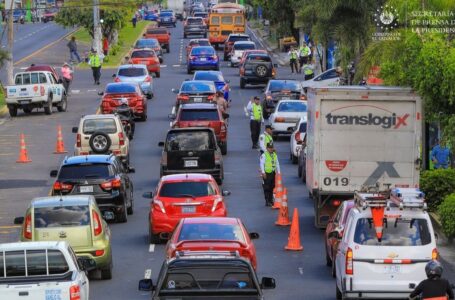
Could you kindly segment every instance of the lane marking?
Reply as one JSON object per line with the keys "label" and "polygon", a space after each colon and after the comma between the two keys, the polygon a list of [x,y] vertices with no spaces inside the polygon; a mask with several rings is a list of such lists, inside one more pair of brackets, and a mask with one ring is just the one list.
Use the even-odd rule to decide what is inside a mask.
{"label": "lane marking", "polygon": [[152,253],[154,252],[155,248],[155,244],[150,244],[149,247],[149,252]]}
{"label": "lane marking", "polygon": [[76,94],[80,93],[80,90],[72,90],[69,92]]}
{"label": "lane marking", "polygon": [[303,268],[301,267],[298,268],[300,275],[303,275]]}
{"label": "lane marking", "polygon": [[166,68],[168,66],[166,65],[160,65],[161,68]]}
{"label": "lane marking", "polygon": [[151,269],[147,269],[145,270],[144,279],[151,279],[151,275],[152,271]]}
{"label": "lane marking", "polygon": [[11,229],[19,228],[23,227],[20,225],[3,225],[5,226],[0,226],[0,229]]}
{"label": "lane marking", "polygon": [[182,65],[179,64],[175,64],[177,65],[173,65],[173,67],[180,67]]}

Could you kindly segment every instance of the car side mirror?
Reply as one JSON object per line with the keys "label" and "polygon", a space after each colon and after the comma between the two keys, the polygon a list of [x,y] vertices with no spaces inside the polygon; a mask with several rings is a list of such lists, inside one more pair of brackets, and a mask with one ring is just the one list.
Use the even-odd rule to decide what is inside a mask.
{"label": "car side mirror", "polygon": [[164,142],[159,142],[158,145],[160,147],[164,147]]}
{"label": "car side mirror", "polygon": [[270,277],[263,277],[261,281],[261,288],[264,289],[275,289],[276,286],[275,279]]}
{"label": "car side mirror", "polygon": [[99,97],[100,96],[103,96],[104,94],[104,92],[98,92]]}
{"label": "car side mirror", "polygon": [[127,172],[130,173],[135,173],[135,168],[133,167],[128,167]]}
{"label": "car side mirror", "polygon": [[142,198],[152,199],[154,197],[154,193],[152,192],[144,192],[142,196],[144,197]]}
{"label": "car side mirror", "polygon": [[113,73],[112,78],[115,78],[116,76],[116,74],[114,74]]}
{"label": "car side mirror", "polygon": [[140,279],[138,288],[140,291],[152,291],[153,289],[153,281],[150,279]]}
{"label": "car side mirror", "polygon": [[222,193],[223,196],[227,196],[231,195],[231,192],[226,190],[223,190]]}
{"label": "car side mirror", "polygon": [[125,58],[124,56],[125,60],[129,60],[129,56],[125,56]]}
{"label": "car side mirror", "polygon": [[179,90],[172,88],[174,89],[171,89],[172,92],[176,94],[180,93],[179,92]]}
{"label": "car side mirror", "polygon": [[77,133],[78,131],[78,127],[72,127],[72,133]]}
{"label": "car side mirror", "polygon": [[15,218],[14,219],[14,224],[18,225],[23,224],[24,220],[24,217],[17,217]]}
{"label": "car side mirror", "polygon": [[339,239],[341,238],[339,231],[335,230],[336,231],[332,231],[328,234],[328,238],[332,238]]}
{"label": "car side mirror", "polygon": [[171,120],[175,120],[176,116],[176,115],[171,113],[171,114],[168,115],[168,119]]}
{"label": "car side mirror", "polygon": [[250,239],[259,239],[260,235],[258,233],[254,232],[250,232],[249,235]]}
{"label": "car side mirror", "polygon": [[278,64],[274,63],[276,64],[273,64],[274,69],[275,68],[278,68]]}
{"label": "car side mirror", "polygon": [[51,170],[50,173],[50,177],[57,177],[58,173],[58,170]]}
{"label": "car side mirror", "polygon": [[82,270],[88,272],[93,270],[96,269],[96,263],[93,259],[82,257],[78,257],[77,260],[79,267]]}

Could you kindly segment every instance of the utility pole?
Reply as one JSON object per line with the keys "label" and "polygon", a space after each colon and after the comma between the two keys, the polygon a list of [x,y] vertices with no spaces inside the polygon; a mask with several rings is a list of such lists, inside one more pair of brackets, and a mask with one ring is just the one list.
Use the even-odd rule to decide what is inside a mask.
{"label": "utility pole", "polygon": [[96,50],[98,54],[101,54],[101,45],[102,33],[100,19],[100,15],[99,0],[93,0],[93,13],[94,29],[93,34],[94,32],[94,37],[93,41],[92,48]]}
{"label": "utility pole", "polygon": [[13,85],[13,75],[14,77],[13,70],[14,66],[13,57],[13,44],[14,38],[13,17],[13,5],[14,1],[11,1],[10,8],[8,14],[8,46],[9,58],[6,62],[7,75],[8,79],[8,83],[9,85]]}

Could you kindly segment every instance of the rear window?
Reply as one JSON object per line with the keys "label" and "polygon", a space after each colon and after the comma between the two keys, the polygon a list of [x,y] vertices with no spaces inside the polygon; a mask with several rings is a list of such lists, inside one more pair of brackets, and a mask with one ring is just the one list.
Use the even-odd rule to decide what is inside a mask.
{"label": "rear window", "polygon": [[306,123],[301,123],[299,127],[299,132],[304,133],[306,132],[307,128],[307,123],[305,122]]}
{"label": "rear window", "polygon": [[187,110],[182,110],[180,114],[180,121],[198,121],[196,120],[205,121],[219,121],[219,115],[217,110],[215,109],[211,110],[205,109],[189,109]]}
{"label": "rear window", "polygon": [[106,88],[106,93],[135,93],[136,91],[136,89],[134,85],[126,84],[108,84]]}
{"label": "rear window", "polygon": [[264,62],[271,62],[271,60],[270,56],[261,54],[249,54],[247,58],[247,60],[251,60]]}
{"label": "rear window", "polygon": [[184,224],[181,229],[179,237],[179,241],[182,240],[235,240],[245,242],[241,228],[237,225],[233,224],[227,224],[205,223],[200,223],[198,224]]}
{"label": "rear window", "polygon": [[136,42],[136,48],[146,48],[150,47],[151,48],[159,46],[159,42],[155,39],[141,39]]}
{"label": "rear window", "polygon": [[194,47],[196,48],[192,48],[191,55],[214,55],[216,54],[214,49],[211,47]]}
{"label": "rear window", "polygon": [[248,41],[251,39],[247,36],[242,36],[232,35],[234,36],[230,36],[229,41],[229,42],[244,41]]}
{"label": "rear window", "polygon": [[69,165],[62,166],[62,167],[57,178],[61,181],[68,180],[80,179],[103,178],[107,178],[113,175],[113,172],[111,172],[110,164],[106,164],[98,163],[96,164],[89,163],[85,164]]}
{"label": "rear window", "polygon": [[103,132],[107,134],[112,134],[117,132],[117,127],[114,119],[108,118],[104,118],[106,119],[89,119],[84,121],[83,126],[83,133],[86,134],[93,134],[93,133],[98,131]]}
{"label": "rear window", "polygon": [[192,41],[188,44],[191,46],[210,46],[210,44],[208,40],[198,40],[196,41]]}
{"label": "rear window", "polygon": [[233,24],[233,20],[232,16],[222,16],[221,19],[221,23],[224,25],[228,25]]}
{"label": "rear window", "polygon": [[421,246],[431,244],[431,237],[427,221],[423,219],[384,218],[383,223],[383,236],[380,243],[376,237],[376,232],[371,218],[360,218],[357,222],[355,230],[354,242],[361,245],[380,246]]}
{"label": "rear window", "polygon": [[305,112],[307,111],[307,107],[306,103],[302,102],[296,102],[298,101],[294,102],[283,102],[279,104],[278,111],[281,112]]}
{"label": "rear window", "polygon": [[136,51],[132,52],[131,57],[132,58],[142,58],[155,57],[156,55],[154,51],[152,50],[143,50],[139,51]]}
{"label": "rear window", "polygon": [[233,45],[234,50],[251,50],[255,49],[255,44],[253,43],[249,44],[251,43],[241,43],[239,44],[234,44],[234,47]]}
{"label": "rear window", "polygon": [[22,251],[8,251],[0,254],[0,277],[23,277],[27,275],[30,276],[41,276],[59,274],[63,274],[69,271],[69,267],[63,253],[58,250],[48,250],[46,255],[46,250],[29,250],[25,251],[21,250]]}
{"label": "rear window", "polygon": [[68,226],[68,227],[77,226],[85,226],[90,225],[90,214],[88,205],[82,205],[78,206],[66,206],[44,207],[38,207],[34,208],[34,220],[35,228],[59,227],[63,227]]}
{"label": "rear window", "polygon": [[147,30],[147,34],[167,34],[167,30],[165,29],[150,29],[152,30]]}
{"label": "rear window", "polygon": [[188,150],[197,151],[212,150],[216,148],[215,142],[212,135],[207,131],[183,131],[181,132],[173,132],[169,133],[167,138],[166,145],[166,149],[169,151],[190,151]]}
{"label": "rear window", "polygon": [[118,76],[131,77],[137,77],[144,76],[146,75],[146,71],[145,68],[123,68],[118,70]]}
{"label": "rear window", "polygon": [[160,17],[172,17],[173,16],[172,12],[162,12],[161,14],[160,12]]}
{"label": "rear window", "polygon": [[181,92],[207,92],[211,92],[215,93],[216,91],[214,85],[212,85],[202,82],[186,82],[182,84],[180,91]]}
{"label": "rear window", "polygon": [[208,15],[208,13],[202,13],[198,12],[200,13],[195,13],[194,16],[197,17],[206,18]]}
{"label": "rear window", "polygon": [[164,197],[188,197],[192,196],[197,197],[202,197],[212,195],[216,195],[216,191],[213,187],[209,182],[170,182],[163,184],[160,190],[159,196]]}
{"label": "rear window", "polygon": [[187,19],[187,24],[195,25],[199,24],[203,24],[203,20],[200,18],[191,18]]}
{"label": "rear window", "polygon": [[269,85],[269,90],[272,91],[280,91],[285,90],[296,91],[300,91],[300,83],[293,81],[271,81]]}
{"label": "rear window", "polygon": [[223,81],[224,83],[224,79],[221,73],[205,72],[196,72],[194,76],[194,80],[198,80],[217,81]]}

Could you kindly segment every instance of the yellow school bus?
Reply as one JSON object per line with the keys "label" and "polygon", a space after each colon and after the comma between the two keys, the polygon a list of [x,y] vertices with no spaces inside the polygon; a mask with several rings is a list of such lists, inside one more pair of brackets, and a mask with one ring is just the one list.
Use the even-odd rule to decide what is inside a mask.
{"label": "yellow school bus", "polygon": [[244,33],[246,28],[245,19],[245,9],[243,5],[232,3],[221,3],[212,7],[210,11],[209,18],[209,37],[210,43],[216,47],[220,44],[223,44],[228,36],[232,33]]}

